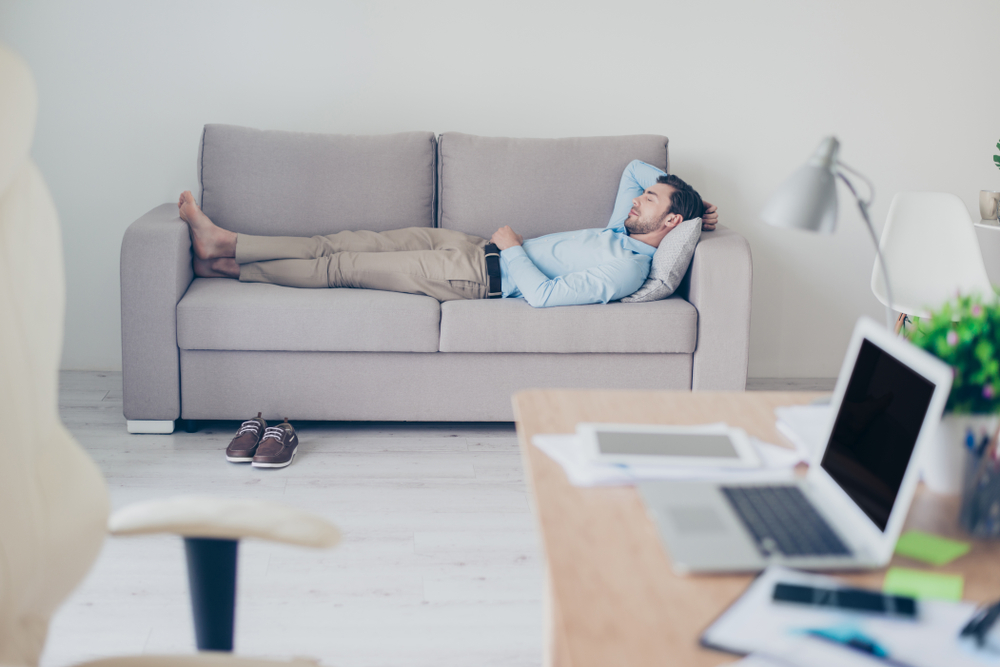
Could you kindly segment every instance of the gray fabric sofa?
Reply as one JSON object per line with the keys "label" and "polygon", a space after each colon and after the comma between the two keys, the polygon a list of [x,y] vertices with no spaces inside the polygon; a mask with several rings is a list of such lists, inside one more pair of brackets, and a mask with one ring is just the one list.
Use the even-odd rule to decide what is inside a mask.
{"label": "gray fabric sofa", "polygon": [[[534,309],[521,299],[441,302],[423,296],[353,289],[306,290],[193,276],[188,230],[171,203],[159,206],[131,224],[122,239],[121,268],[124,411],[131,432],[170,432],[176,419],[245,419],[262,410],[265,417],[316,420],[506,421],[513,419],[510,394],[529,387],[743,390],[748,357],[752,264],[747,240],[724,226],[703,234],[684,282],[674,296],[663,301]],[[667,168],[667,137],[651,135],[557,139],[519,139],[419,132],[374,136],[319,135],[207,125],[197,157],[203,211],[221,226],[238,232],[269,235],[316,235],[347,229],[385,230],[413,226],[440,226],[486,237],[506,223],[526,237],[567,230],[606,226],[623,169],[633,158]]]}

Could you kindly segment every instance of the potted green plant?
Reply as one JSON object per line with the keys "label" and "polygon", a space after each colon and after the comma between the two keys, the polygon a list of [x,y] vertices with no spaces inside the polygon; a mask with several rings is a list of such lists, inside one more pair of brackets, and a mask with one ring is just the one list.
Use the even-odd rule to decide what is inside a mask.
{"label": "potted green plant", "polygon": [[923,461],[924,480],[932,490],[944,493],[961,492],[966,452],[969,443],[979,444],[985,438],[994,437],[1000,420],[1000,361],[996,358],[1000,350],[1000,301],[985,302],[978,296],[958,296],[930,314],[929,318],[913,318],[911,325],[905,329],[905,336],[913,343],[949,364],[954,372],[953,384],[936,439]]}

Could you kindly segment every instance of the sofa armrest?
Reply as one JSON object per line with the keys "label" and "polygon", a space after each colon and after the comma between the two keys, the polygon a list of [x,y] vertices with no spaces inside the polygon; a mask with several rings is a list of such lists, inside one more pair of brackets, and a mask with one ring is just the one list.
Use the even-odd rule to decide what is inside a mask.
{"label": "sofa armrest", "polygon": [[339,542],[340,532],[333,524],[315,515],[276,503],[252,499],[230,499],[207,496],[179,496],[173,498],[135,503],[115,512],[109,519],[108,528],[110,533],[117,536],[166,533],[189,537],[235,540],[250,537],[291,544],[319,548],[332,547]]}
{"label": "sofa armrest", "polygon": [[692,370],[692,390],[745,390],[748,365],[752,282],[752,261],[749,243],[742,235],[719,224],[715,231],[703,233],[695,251],[687,281],[687,299],[698,310],[698,335]]}
{"label": "sofa armrest", "polygon": [[176,334],[176,305],[194,278],[191,256],[191,243],[187,226],[179,217],[176,204],[165,204],[155,208],[134,222],[127,228],[122,241],[120,270],[121,294],[123,396],[123,412],[127,420],[174,420],[180,417],[180,384],[179,357]]}

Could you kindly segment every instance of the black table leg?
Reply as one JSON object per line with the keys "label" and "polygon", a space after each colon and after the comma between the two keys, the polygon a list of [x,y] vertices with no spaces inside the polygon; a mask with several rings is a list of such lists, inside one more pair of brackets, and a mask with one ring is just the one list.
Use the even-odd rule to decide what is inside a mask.
{"label": "black table leg", "polygon": [[238,540],[186,537],[185,543],[190,591],[197,646],[198,650],[232,651],[233,643]]}

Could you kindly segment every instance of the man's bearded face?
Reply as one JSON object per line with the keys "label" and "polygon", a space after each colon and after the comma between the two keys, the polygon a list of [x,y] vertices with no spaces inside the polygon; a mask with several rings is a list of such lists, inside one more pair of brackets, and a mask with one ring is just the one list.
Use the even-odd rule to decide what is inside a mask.
{"label": "man's bearded face", "polygon": [[671,196],[674,189],[669,185],[657,183],[644,191],[643,194],[633,200],[633,205],[625,222],[625,228],[631,234],[643,234],[655,231],[659,229],[667,215],[671,205]]}
{"label": "man's bearded face", "polygon": [[668,212],[664,212],[654,219],[652,213],[642,214],[638,216],[634,216],[630,215],[625,222],[625,227],[630,234],[643,234],[655,231],[660,227]]}

